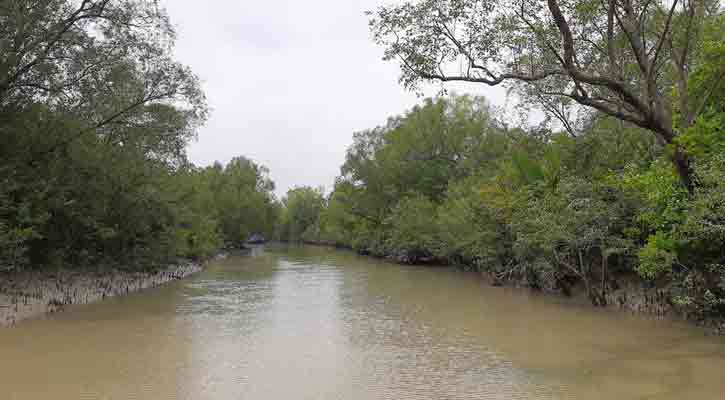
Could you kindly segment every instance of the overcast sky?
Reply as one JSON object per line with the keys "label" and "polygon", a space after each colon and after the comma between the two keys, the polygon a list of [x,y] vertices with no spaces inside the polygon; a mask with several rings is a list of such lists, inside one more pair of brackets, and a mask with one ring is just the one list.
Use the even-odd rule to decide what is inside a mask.
{"label": "overcast sky", "polygon": [[[217,160],[225,163],[234,156],[243,155],[269,168],[279,197],[293,186],[310,185],[331,188],[354,132],[384,123],[388,116],[400,114],[421,100],[397,83],[399,71],[397,64],[382,61],[382,49],[372,43],[364,11],[376,8],[383,0],[273,0],[261,1],[217,0],[206,2],[182,0],[165,0],[166,6],[179,35],[176,50],[177,57],[192,68],[202,79],[212,112],[207,125],[201,129],[198,140],[189,147],[190,158],[198,165],[207,165]],[[503,89],[478,88],[475,92],[485,95],[495,103],[503,104]],[[432,87],[429,94],[436,94]]]}

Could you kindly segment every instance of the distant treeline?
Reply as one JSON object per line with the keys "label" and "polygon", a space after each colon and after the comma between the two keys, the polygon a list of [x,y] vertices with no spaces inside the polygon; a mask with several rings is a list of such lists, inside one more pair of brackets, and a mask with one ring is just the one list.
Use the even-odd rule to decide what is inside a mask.
{"label": "distant treeline", "polygon": [[[427,100],[404,115],[390,119],[386,125],[357,133],[332,193],[325,197],[323,190],[304,187],[291,190],[284,201],[278,233],[287,238],[352,247],[362,253],[391,257],[403,262],[450,262],[493,273],[499,280],[516,279],[544,289],[565,291],[576,283],[583,284],[594,305],[605,305],[605,292],[611,288],[613,276],[626,272],[636,273],[644,280],[671,283],[674,302],[691,311],[714,313],[722,312],[725,295],[725,174],[724,136],[710,146],[697,145],[721,128],[705,120],[683,136],[683,141],[697,158],[694,164],[695,189],[689,194],[668,157],[668,147],[655,140],[651,133],[599,114],[593,116],[582,133],[576,137],[544,128],[510,128],[500,122],[482,97],[452,96]],[[713,118],[723,118],[723,92],[712,102]]]}
{"label": "distant treeline", "polygon": [[2,3],[0,14],[0,270],[58,266],[79,267],[104,265],[149,266],[180,257],[203,257],[214,253],[225,241],[242,242],[250,232],[271,233],[277,210],[266,169],[244,158],[233,159],[227,166],[195,167],[187,159],[184,149],[208,116],[207,104],[196,75],[171,57],[175,34],[165,12],[155,0],[19,0]]}

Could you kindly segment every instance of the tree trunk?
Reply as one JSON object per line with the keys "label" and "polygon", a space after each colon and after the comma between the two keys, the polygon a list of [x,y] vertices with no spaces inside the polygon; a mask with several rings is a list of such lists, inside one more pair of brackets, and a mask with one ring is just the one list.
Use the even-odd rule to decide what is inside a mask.
{"label": "tree trunk", "polygon": [[690,194],[692,194],[694,190],[694,187],[692,179],[692,172],[689,158],[682,147],[676,144],[673,156],[673,161],[676,167],[677,172],[683,185],[685,186]]}
{"label": "tree trunk", "polygon": [[606,291],[607,293],[606,277],[608,270],[608,256],[606,251],[602,250],[601,274],[601,296],[600,300],[601,306],[606,306],[607,304]]}

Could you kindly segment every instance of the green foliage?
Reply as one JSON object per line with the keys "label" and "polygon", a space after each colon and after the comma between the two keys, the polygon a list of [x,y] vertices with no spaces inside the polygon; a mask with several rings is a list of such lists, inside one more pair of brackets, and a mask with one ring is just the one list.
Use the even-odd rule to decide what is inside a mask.
{"label": "green foliage", "polygon": [[597,116],[589,125],[585,134],[575,138],[564,134],[557,134],[552,137],[552,144],[561,152],[562,166],[575,175],[597,180],[603,179],[614,171],[621,171],[627,168],[644,169],[662,153],[663,149],[652,136],[648,135],[645,131],[609,117]]}
{"label": "green foliage", "polygon": [[[510,80],[510,90],[521,98],[520,111],[539,106],[547,116],[537,128],[512,128],[501,122],[482,98],[456,95],[427,99],[403,115],[390,118],[385,125],[356,133],[333,191],[323,204],[316,221],[301,219],[309,240],[351,247],[361,252],[413,262],[431,258],[466,265],[494,274],[496,279],[518,278],[542,288],[567,292],[574,283],[581,283],[594,304],[603,306],[619,272],[633,272],[654,285],[669,281],[674,302],[709,313],[722,311],[723,277],[708,266],[725,264],[725,188],[723,80],[724,51],[722,10],[713,2],[681,2],[671,7],[661,2],[634,5],[589,1],[512,2],[511,1],[407,1],[368,12],[374,41],[386,48],[384,58],[402,62],[401,84],[414,89],[429,81],[464,81],[493,86]],[[288,232],[298,205],[292,202],[283,206],[281,226]],[[609,31],[607,15],[619,16]]]}
{"label": "green foliage", "polygon": [[454,260],[474,265],[476,268],[497,269],[507,262],[506,257],[511,252],[507,248],[510,234],[508,225],[511,201],[510,196],[497,185],[484,182],[472,177],[454,185],[450,189],[447,197],[438,210],[438,222],[440,229],[439,235],[441,239],[439,255]]}
{"label": "green foliage", "polygon": [[288,241],[304,241],[315,242],[320,240],[320,217],[326,202],[323,188],[301,187],[296,187],[288,191],[286,196],[282,200],[282,210],[277,227],[277,235],[281,240]]}
{"label": "green foliage", "polygon": [[700,56],[700,62],[697,69],[690,74],[689,85],[691,89],[691,96],[697,99],[700,112],[696,117],[693,124],[687,128],[683,134],[677,138],[678,142],[686,148],[692,154],[700,158],[705,158],[712,155],[725,153],[725,32],[725,15],[719,15],[706,23],[703,29],[703,40],[699,48]]}
{"label": "green foliage", "polygon": [[650,232],[660,230],[669,230],[683,221],[688,194],[686,189],[681,186],[674,168],[667,162],[660,159],[653,162],[646,170],[639,170],[631,166],[627,169],[621,178],[622,188],[637,195],[643,204],[636,219],[641,223],[643,228]]}
{"label": "green foliage", "polygon": [[722,153],[696,167],[696,173],[698,184],[694,197],[688,205],[684,225],[680,228],[681,238],[688,251],[688,257],[702,264],[722,264],[725,260],[725,153]]}
{"label": "green foliage", "polygon": [[[356,237],[357,239],[363,236],[354,232],[359,224],[356,217],[348,212],[347,205],[350,195],[349,190],[351,186],[343,184],[338,184],[329,196],[327,200],[327,205],[321,212],[319,219],[319,242],[340,246],[354,246]],[[365,246],[357,246],[358,248]]]}
{"label": "green foliage", "polygon": [[194,168],[186,159],[185,148],[209,113],[197,77],[185,66],[172,59],[174,32],[166,14],[156,1],[144,0],[116,1],[22,0],[8,3],[1,8],[0,49],[0,221],[0,269],[56,266],[119,265],[145,267],[183,257],[209,257],[226,241],[243,241],[249,232],[271,233],[277,207],[266,169],[242,158],[235,159],[225,168]]}
{"label": "green foliage", "polygon": [[213,198],[213,207],[216,208],[221,231],[226,240],[237,243],[244,242],[252,233],[260,233],[271,236],[276,217],[273,213],[273,195],[274,185],[268,176],[268,170],[243,157],[235,157],[225,167],[217,166],[209,167],[201,172],[205,178],[209,179]]}
{"label": "green foliage", "polygon": [[436,215],[436,205],[426,197],[417,194],[417,196],[403,199],[397,203],[386,220],[389,236],[386,243],[386,247],[390,253],[403,256],[410,260],[414,260],[418,258],[431,256],[436,253],[439,245],[438,230]]}
{"label": "green foliage", "polygon": [[538,181],[543,180],[544,174],[543,166],[534,160],[526,152],[518,151],[512,152],[511,159],[512,169],[514,173],[512,177],[517,182],[522,185],[527,185],[535,183]]}
{"label": "green foliage", "polygon": [[[530,265],[533,273],[544,284],[552,284],[564,277],[569,277],[583,281],[588,288],[595,275],[602,277],[607,274],[608,260],[611,256],[622,256],[630,252],[633,243],[624,236],[624,230],[631,222],[633,212],[631,204],[624,194],[614,187],[601,183],[593,183],[578,177],[565,176],[554,191],[530,190],[517,200],[512,221],[512,229],[516,238],[513,247],[516,256],[523,265]],[[545,270],[537,271],[542,265]]]}
{"label": "green foliage", "polygon": [[676,244],[673,238],[662,232],[658,232],[649,236],[645,245],[638,251],[638,264],[635,270],[643,277],[650,280],[658,278],[665,274],[671,272],[672,267],[677,261]]}
{"label": "green foliage", "polygon": [[[592,119],[606,116],[610,123],[620,123],[620,128],[599,132],[614,140],[618,139],[626,122],[650,133],[650,138],[675,147],[676,153],[671,159],[683,184],[691,189],[691,171],[688,167],[690,157],[721,141],[721,118],[714,118],[711,104],[724,103],[713,99],[721,96],[723,81],[723,34],[725,26],[723,10],[718,1],[675,2],[655,1],[641,3],[580,0],[539,2],[535,1],[491,0],[409,0],[381,6],[369,13],[369,26],[375,43],[384,48],[384,59],[398,63],[401,68],[400,83],[414,91],[429,82],[456,82],[492,86],[509,83],[509,91],[517,93],[518,109],[527,114],[534,107],[545,113],[544,127],[555,121],[571,136],[592,132]],[[513,160],[525,179],[536,179],[536,173],[521,155],[514,154]]]}
{"label": "green foliage", "polygon": [[[725,265],[721,264],[709,264],[705,266],[704,271],[690,271],[678,275],[674,285],[674,293],[673,300],[675,305],[691,316],[700,319],[705,319],[711,317],[721,317],[725,311]],[[717,284],[707,283],[713,281],[717,282]]]}
{"label": "green foliage", "polygon": [[697,186],[694,195],[689,195],[685,189],[681,187],[675,173],[666,161],[657,160],[647,169],[639,172],[632,168],[628,169],[621,179],[621,187],[634,194],[640,201],[636,218],[640,228],[631,231],[643,233],[647,238],[638,254],[639,264],[636,269],[644,278],[654,279],[670,272],[679,259],[690,259],[695,265],[715,261],[722,256],[719,251],[724,243],[722,231],[722,214],[725,209],[721,206],[723,199],[725,177],[721,171],[724,165],[723,158],[720,153],[709,160],[703,160],[696,168]]}
{"label": "green foliage", "polygon": [[[338,210],[336,220],[343,221],[348,228],[330,241],[346,244],[363,251],[382,254],[391,242],[389,217],[398,204],[402,198],[424,198],[437,205],[444,200],[450,183],[487,169],[491,172],[510,143],[491,116],[489,108],[484,99],[466,96],[453,96],[449,98],[429,99],[403,116],[391,118],[385,126],[356,134],[332,197]],[[348,217],[340,217],[343,208]],[[330,231],[340,231],[329,227]],[[426,251],[431,254],[438,252]],[[343,238],[352,235],[350,239]]]}
{"label": "green foliage", "polygon": [[[682,136],[678,137],[678,142],[690,151],[690,153],[701,157],[705,157],[711,154],[716,154],[725,152],[725,110],[718,112],[712,112],[711,115],[704,115],[700,116],[695,120],[694,125],[687,130]],[[725,86],[721,91],[725,92]]]}
{"label": "green foliage", "polygon": [[[587,131],[576,137],[554,132],[508,129],[493,118],[482,99],[452,96],[427,100],[401,117],[391,118],[385,126],[357,133],[332,194],[323,202],[321,195],[305,203],[319,205],[300,215],[318,215],[317,219],[298,218],[307,235],[300,233],[305,240],[352,247],[361,252],[412,262],[434,259],[466,265],[493,274],[497,279],[518,278],[543,289],[568,291],[574,282],[582,282],[593,303],[604,306],[614,273],[632,271],[649,281],[664,277],[676,280],[680,271],[704,271],[706,265],[722,263],[725,241],[723,232],[725,164],[721,156],[712,153],[695,163],[695,193],[688,192],[667,157],[670,151],[642,130],[600,115],[589,120]],[[303,208],[296,201],[285,201],[280,227],[289,232],[293,216]],[[721,293],[708,285],[711,280],[701,280],[692,304],[702,304],[705,288],[718,299]]]}

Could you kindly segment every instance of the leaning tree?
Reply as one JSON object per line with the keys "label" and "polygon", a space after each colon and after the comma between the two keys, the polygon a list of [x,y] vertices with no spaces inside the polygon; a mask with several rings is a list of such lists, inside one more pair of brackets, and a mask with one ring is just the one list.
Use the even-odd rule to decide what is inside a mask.
{"label": "leaning tree", "polygon": [[[207,118],[207,104],[197,76],[187,67],[173,58],[175,33],[165,10],[157,0],[3,0],[0,4],[0,116],[0,139],[8,134],[10,115],[26,111],[39,104],[52,111],[84,121],[84,126],[76,134],[60,139],[42,153],[50,153],[87,134],[96,134],[110,141],[128,142],[129,138],[119,139],[119,132],[158,127],[162,123],[166,131],[174,131],[174,141],[154,138],[177,153],[183,150],[187,140],[194,135],[196,127]],[[36,160],[43,154],[36,154]]]}
{"label": "leaning tree", "polygon": [[660,141],[672,146],[672,160],[684,184],[691,189],[690,158],[676,138],[693,124],[722,80],[724,68],[709,76],[713,81],[695,97],[690,89],[692,76],[702,63],[703,42],[724,39],[722,9],[718,0],[423,0],[383,7],[369,13],[374,40],[385,48],[385,60],[398,60],[402,70],[401,81],[407,88],[414,88],[424,81],[463,81],[493,86],[508,83],[562,122],[567,131],[574,129],[569,118],[571,107],[602,113],[653,132]]}

